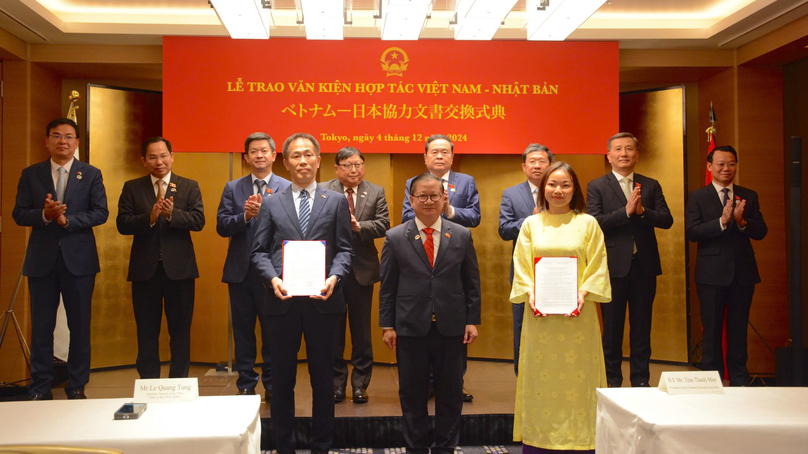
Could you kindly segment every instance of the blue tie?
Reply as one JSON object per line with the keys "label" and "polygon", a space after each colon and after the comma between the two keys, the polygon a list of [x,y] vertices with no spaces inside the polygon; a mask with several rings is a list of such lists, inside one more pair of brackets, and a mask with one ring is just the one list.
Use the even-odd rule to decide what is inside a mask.
{"label": "blue tie", "polygon": [[255,181],[255,185],[256,185],[258,190],[257,194],[259,194],[264,197],[265,193],[266,181],[265,181],[261,179],[256,179]]}
{"label": "blue tie", "polygon": [[729,199],[728,194],[729,190],[728,188],[724,188],[720,191],[723,193],[722,201],[722,205],[726,206],[727,203]]}
{"label": "blue tie", "polygon": [[310,208],[308,200],[308,194],[305,189],[301,191],[299,198],[299,221],[301,229],[302,234],[305,238],[306,235],[310,213]]}

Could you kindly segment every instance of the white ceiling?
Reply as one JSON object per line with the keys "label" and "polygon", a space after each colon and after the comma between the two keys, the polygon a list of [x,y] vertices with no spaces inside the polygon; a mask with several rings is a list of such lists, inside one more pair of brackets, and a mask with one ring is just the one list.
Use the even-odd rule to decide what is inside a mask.
{"label": "white ceiling", "polygon": [[[788,23],[808,14],[808,0],[610,0],[567,39],[572,40],[618,40],[622,48],[736,48]],[[0,27],[28,43],[115,44],[161,44],[163,35],[227,36],[214,11],[204,0],[0,0]],[[379,20],[373,18],[378,0],[344,0],[351,8],[352,24],[345,26],[345,38],[376,38],[380,37]],[[294,0],[272,0],[272,9],[275,25],[270,32],[272,37],[305,37],[304,27],[298,24]],[[421,34],[421,39],[452,39],[453,31],[451,23],[455,0],[434,0],[431,16]],[[519,0],[494,39],[525,40],[525,0]]]}

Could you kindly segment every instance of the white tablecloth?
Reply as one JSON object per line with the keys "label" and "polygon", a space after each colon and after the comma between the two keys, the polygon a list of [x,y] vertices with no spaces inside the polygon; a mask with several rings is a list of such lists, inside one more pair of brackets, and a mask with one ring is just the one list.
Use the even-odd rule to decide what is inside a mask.
{"label": "white tablecloth", "polygon": [[48,444],[122,449],[126,454],[175,454],[179,453],[210,454],[260,454],[261,424],[259,412],[260,396],[200,397],[193,402],[149,404],[144,414],[138,420],[114,420],[114,413],[124,402],[131,402],[132,398],[45,401],[0,403],[0,445],[27,444]]}
{"label": "white tablecloth", "polygon": [[597,430],[597,454],[643,454],[749,453],[762,454],[785,453],[808,453],[808,388],[770,388],[748,387],[744,388],[725,388],[725,395],[669,395],[655,388],[624,388],[598,389]]}

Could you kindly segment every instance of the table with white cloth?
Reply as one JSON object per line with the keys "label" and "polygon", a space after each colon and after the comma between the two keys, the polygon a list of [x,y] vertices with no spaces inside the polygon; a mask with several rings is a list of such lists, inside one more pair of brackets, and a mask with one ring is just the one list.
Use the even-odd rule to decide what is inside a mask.
{"label": "table with white cloth", "polygon": [[666,454],[721,453],[808,453],[808,388],[782,388],[744,387],[740,388],[724,388],[725,394],[702,394],[670,395],[656,388],[622,388],[598,389],[596,452],[600,454],[638,454],[643,453]]}
{"label": "table with white cloth", "polygon": [[121,449],[127,454],[175,454],[180,453],[209,454],[259,454],[261,437],[260,396],[232,396],[202,397],[190,402],[150,404],[139,419],[115,420],[113,415],[124,403],[132,402],[132,398],[14,402],[0,403],[0,445],[58,445]]}

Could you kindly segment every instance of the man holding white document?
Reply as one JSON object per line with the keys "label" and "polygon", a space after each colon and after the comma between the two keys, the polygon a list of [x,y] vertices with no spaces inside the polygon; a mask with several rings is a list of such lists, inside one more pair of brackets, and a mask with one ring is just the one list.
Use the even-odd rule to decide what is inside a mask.
{"label": "man holding white document", "polygon": [[327,453],[334,439],[334,409],[332,353],[338,315],[346,310],[340,283],[350,272],[352,252],[350,212],[344,195],[318,187],[315,177],[320,163],[320,147],[316,139],[307,133],[296,133],[285,140],[283,147],[283,164],[290,172],[292,185],[263,202],[257,218],[251,260],[267,290],[267,311],[269,315],[271,356],[273,362],[271,414],[276,447],[279,454],[289,454],[295,452],[294,390],[301,336],[305,336],[307,357],[312,391],[312,429],[311,454]]}

